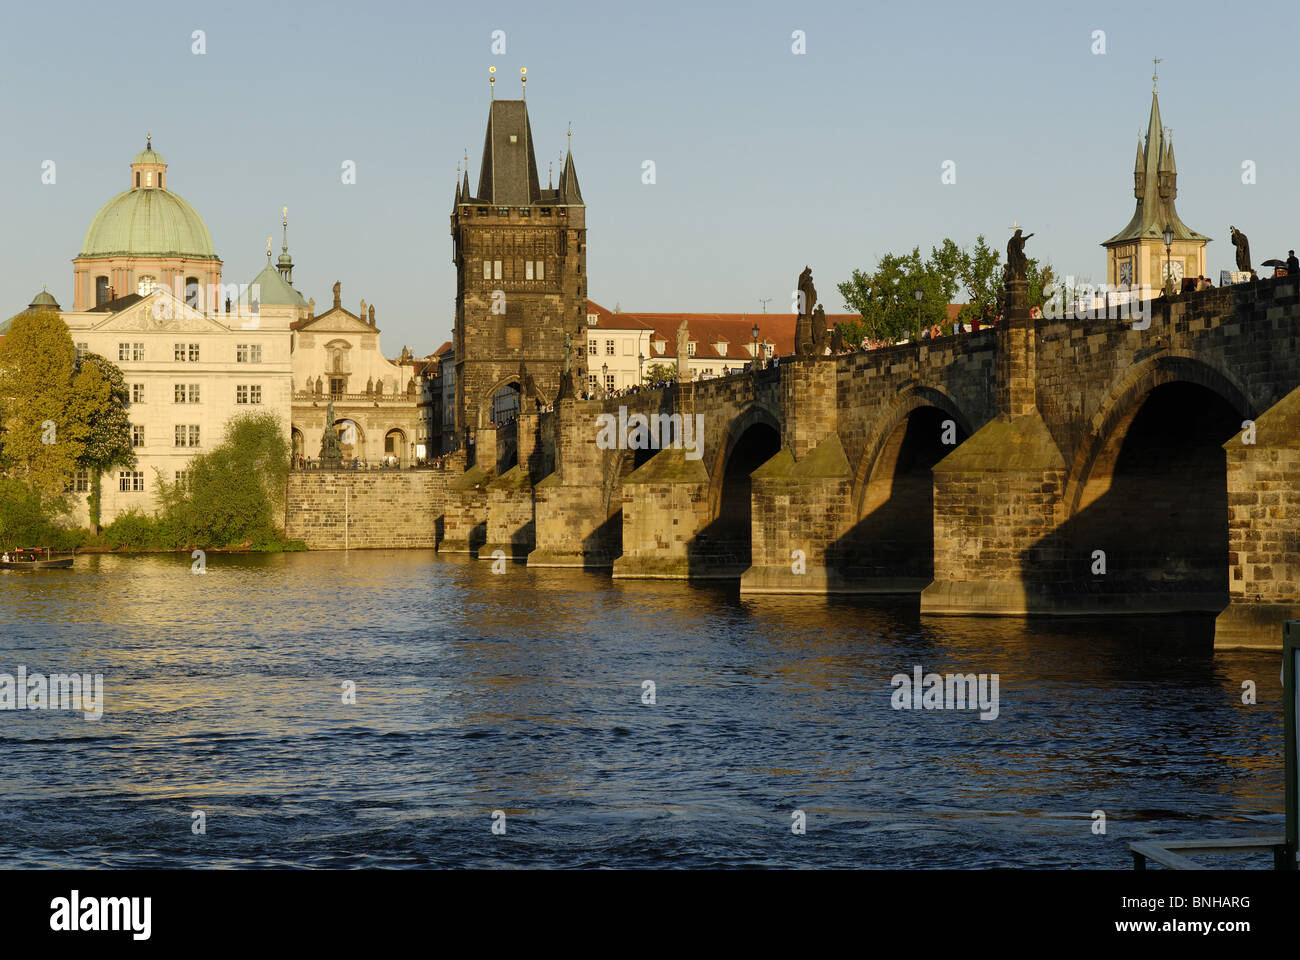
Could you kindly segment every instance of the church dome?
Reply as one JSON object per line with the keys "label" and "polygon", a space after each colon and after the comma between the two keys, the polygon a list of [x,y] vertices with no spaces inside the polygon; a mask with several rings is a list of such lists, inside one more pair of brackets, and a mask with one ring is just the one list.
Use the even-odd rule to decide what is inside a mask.
{"label": "church dome", "polygon": [[80,257],[137,256],[175,256],[196,259],[216,259],[211,236],[202,218],[190,204],[174,193],[161,189],[130,189],[109,200],[94,217],[86,234]]}

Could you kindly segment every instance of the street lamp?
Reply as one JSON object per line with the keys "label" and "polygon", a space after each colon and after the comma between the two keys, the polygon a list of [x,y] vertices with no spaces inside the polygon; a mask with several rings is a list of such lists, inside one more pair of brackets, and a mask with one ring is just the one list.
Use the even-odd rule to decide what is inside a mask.
{"label": "street lamp", "polygon": [[1166,248],[1166,272],[1164,288],[1166,297],[1171,296],[1173,292],[1172,279],[1170,268],[1170,251],[1174,236],[1174,232],[1171,226],[1166,225],[1163,233],[1163,237]]}
{"label": "street lamp", "polygon": [[754,346],[753,353],[753,369],[756,374],[759,361],[758,348],[760,329],[758,325],[754,324],[751,331]]}
{"label": "street lamp", "polygon": [[602,389],[602,396],[608,396],[608,392],[609,392],[607,383],[608,377],[608,370],[609,368],[607,363],[602,365],[602,379],[601,383]]}
{"label": "street lamp", "polygon": [[917,303],[917,325],[916,332],[919,339],[921,330],[921,303],[924,297],[924,292],[922,288],[918,287],[913,290],[913,296]]}
{"label": "street lamp", "polygon": [[638,376],[637,383],[639,384],[643,383],[645,378],[644,367],[644,354],[641,352],[638,353]]}

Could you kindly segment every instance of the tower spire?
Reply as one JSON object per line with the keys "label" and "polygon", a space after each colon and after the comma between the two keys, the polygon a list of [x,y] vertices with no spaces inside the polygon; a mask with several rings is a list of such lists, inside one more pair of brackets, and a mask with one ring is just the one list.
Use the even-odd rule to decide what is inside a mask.
{"label": "tower spire", "polygon": [[283,235],[282,252],[277,261],[277,270],[287,283],[292,283],[292,276],[293,262],[287,248],[287,205],[282,210],[282,217]]}

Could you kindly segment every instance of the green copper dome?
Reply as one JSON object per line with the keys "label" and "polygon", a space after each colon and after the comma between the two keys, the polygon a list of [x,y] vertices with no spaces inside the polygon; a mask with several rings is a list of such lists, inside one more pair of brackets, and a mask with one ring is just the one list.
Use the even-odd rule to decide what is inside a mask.
{"label": "green copper dome", "polygon": [[134,164],[148,163],[153,164],[166,164],[161,155],[150,147],[145,150],[137,154],[132,162]]}
{"label": "green copper dome", "polygon": [[[176,256],[197,259],[217,259],[209,232],[202,218],[190,204],[176,194],[162,188],[127,190],[108,201],[95,216],[87,232],[80,257],[134,256]],[[152,150],[137,155],[136,162],[154,162],[140,159],[150,155],[161,160]]]}
{"label": "green copper dome", "polygon": [[256,289],[260,294],[260,303],[268,305],[293,306],[305,306],[306,302],[298,291],[285,281],[277,269],[270,263],[257,275],[249,286],[249,297]]}
{"label": "green copper dome", "polygon": [[43,289],[40,293],[36,294],[32,301],[29,305],[29,309],[34,309],[47,308],[57,310],[61,309],[56,299],[47,290]]}

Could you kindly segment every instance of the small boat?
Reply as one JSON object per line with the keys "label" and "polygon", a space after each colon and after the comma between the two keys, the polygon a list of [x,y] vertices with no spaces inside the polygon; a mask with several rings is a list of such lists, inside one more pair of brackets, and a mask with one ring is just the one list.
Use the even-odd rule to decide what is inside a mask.
{"label": "small boat", "polygon": [[57,555],[48,548],[24,548],[0,553],[0,570],[70,569],[73,565],[74,556],[71,552],[66,555]]}

